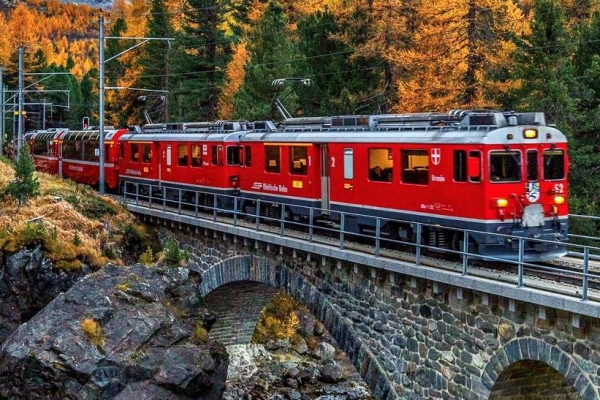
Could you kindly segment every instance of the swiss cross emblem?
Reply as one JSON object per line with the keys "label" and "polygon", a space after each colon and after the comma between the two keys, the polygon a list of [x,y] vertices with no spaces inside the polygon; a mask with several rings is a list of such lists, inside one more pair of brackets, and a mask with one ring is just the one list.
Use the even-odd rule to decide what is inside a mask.
{"label": "swiss cross emblem", "polygon": [[431,160],[434,165],[439,165],[439,164],[441,160],[441,149],[439,148],[432,148],[431,153]]}

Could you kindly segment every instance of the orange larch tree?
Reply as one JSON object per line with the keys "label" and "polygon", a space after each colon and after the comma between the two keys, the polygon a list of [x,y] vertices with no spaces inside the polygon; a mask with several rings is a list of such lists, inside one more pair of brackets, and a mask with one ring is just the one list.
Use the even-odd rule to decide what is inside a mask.
{"label": "orange larch tree", "polygon": [[447,2],[441,2],[434,0],[423,0],[418,9],[418,22],[411,49],[405,51],[391,52],[387,55],[396,68],[407,71],[407,76],[396,81],[400,101],[395,108],[396,111],[420,112],[425,111],[445,111],[455,108],[482,108],[496,106],[494,98],[499,95],[498,90],[507,90],[503,81],[510,66],[510,55],[514,49],[513,40],[515,36],[522,36],[527,30],[527,22],[518,6],[511,0],[454,0]]}

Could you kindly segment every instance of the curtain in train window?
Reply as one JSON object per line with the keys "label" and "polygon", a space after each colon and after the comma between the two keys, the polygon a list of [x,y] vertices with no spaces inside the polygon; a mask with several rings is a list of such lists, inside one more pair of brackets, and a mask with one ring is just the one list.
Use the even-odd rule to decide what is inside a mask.
{"label": "curtain in train window", "polygon": [[192,145],[191,148],[192,149],[191,162],[192,167],[201,167],[202,163],[202,157],[201,146],[199,145]]}
{"label": "curtain in train window", "polygon": [[188,146],[185,144],[179,144],[178,147],[178,166],[187,166],[188,164],[189,159],[188,150]]}
{"label": "curtain in train window", "polygon": [[280,173],[281,164],[280,155],[280,146],[265,146],[265,168],[266,172],[275,173]]}
{"label": "curtain in train window", "polygon": [[139,144],[137,143],[131,143],[130,150],[130,160],[133,162],[139,162]]}
{"label": "curtain in train window", "polygon": [[290,173],[297,175],[307,175],[307,147],[303,146],[290,146]]}
{"label": "curtain in train window", "polygon": [[152,155],[151,144],[149,143],[144,143],[142,146],[142,154],[143,152],[142,161],[144,163],[150,163],[151,161]]}

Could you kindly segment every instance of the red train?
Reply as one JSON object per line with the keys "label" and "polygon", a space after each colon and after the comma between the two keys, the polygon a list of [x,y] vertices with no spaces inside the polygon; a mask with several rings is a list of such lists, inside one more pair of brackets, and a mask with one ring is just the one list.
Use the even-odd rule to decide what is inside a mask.
{"label": "red train", "polygon": [[[468,234],[468,250],[473,253],[503,258],[516,258],[521,245],[525,261],[553,259],[564,254],[567,234],[567,186],[569,162],[566,137],[555,128],[546,124],[544,114],[536,112],[455,111],[447,114],[436,113],[306,118],[290,118],[277,125],[269,121],[225,121],[221,122],[148,125],[128,133],[114,130],[107,153],[106,176],[118,176],[121,190],[182,200],[187,203],[211,206],[216,198],[220,209],[232,209],[234,197],[239,210],[246,213],[301,222],[310,220],[328,226],[343,227],[345,232],[368,235],[378,233],[380,237],[415,242],[419,233],[423,243],[456,250],[465,249],[463,229],[481,232]],[[52,140],[60,174],[69,163],[63,159],[66,137],[85,142],[84,136],[57,133]],[[47,135],[40,133],[29,136],[37,163],[42,168],[42,155],[35,152],[37,136],[48,141]],[[91,163],[89,175],[70,176],[74,180],[95,184],[92,176],[98,165]],[[116,187],[115,179],[107,179],[107,187]],[[417,223],[427,224],[419,231]]]}
{"label": "red train", "polygon": [[[77,182],[97,186],[99,181],[99,130],[89,130],[73,131],[66,129],[51,129],[47,130],[27,132],[24,138],[28,143],[34,158],[37,170],[59,175]],[[120,139],[124,134],[128,133],[128,129],[112,129],[105,130],[104,148],[105,184],[108,189],[117,189],[119,182],[119,159]]]}

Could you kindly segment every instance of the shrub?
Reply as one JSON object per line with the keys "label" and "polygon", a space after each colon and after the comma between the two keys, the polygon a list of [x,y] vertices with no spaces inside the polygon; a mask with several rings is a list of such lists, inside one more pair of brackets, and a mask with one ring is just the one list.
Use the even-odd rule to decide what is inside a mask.
{"label": "shrub", "polygon": [[148,246],[145,252],[140,256],[139,261],[142,264],[148,266],[152,265],[154,262],[154,257],[153,252],[150,246]]}
{"label": "shrub", "polygon": [[299,320],[295,311],[301,307],[292,297],[280,292],[274,298],[262,311],[253,336],[253,342],[260,343],[265,343],[271,339],[282,339],[289,338],[293,341],[296,334],[296,330],[299,324]]}
{"label": "shrub", "polygon": [[209,340],[208,332],[207,331],[201,323],[196,323],[193,330],[191,337],[191,339],[194,343],[199,344],[207,343]]}
{"label": "shrub", "polygon": [[81,245],[82,243],[81,237],[79,236],[78,232],[75,232],[73,239],[73,245],[77,247]]}
{"label": "shrub", "polygon": [[101,326],[95,319],[91,318],[87,318],[81,321],[81,326],[82,330],[90,342],[92,344],[98,347],[101,346],[104,340]]}
{"label": "shrub", "polygon": [[188,260],[188,256],[187,252],[179,248],[179,246],[176,240],[170,237],[165,241],[165,243],[163,251],[165,263],[169,265],[179,265],[183,262]]}
{"label": "shrub", "polygon": [[47,232],[45,227],[43,223],[39,222],[30,222],[25,225],[25,228],[22,234],[22,239],[25,244],[36,243],[44,242],[47,238]]}

